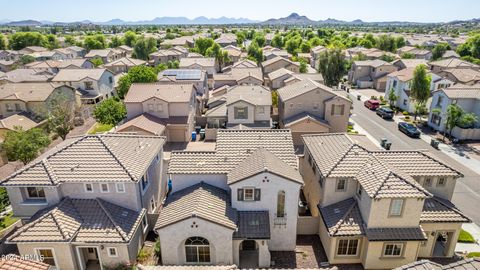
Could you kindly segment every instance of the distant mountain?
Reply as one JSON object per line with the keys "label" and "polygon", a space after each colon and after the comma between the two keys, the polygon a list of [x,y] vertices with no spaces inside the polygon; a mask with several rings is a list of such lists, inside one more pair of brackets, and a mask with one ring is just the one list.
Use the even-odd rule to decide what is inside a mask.
{"label": "distant mountain", "polygon": [[[166,25],[195,25],[199,24],[206,25],[210,25],[233,24],[248,24],[257,23],[258,21],[248,19],[244,18],[229,18],[225,17],[215,18],[209,18],[203,16],[191,19],[184,17],[158,17],[152,20],[127,22],[119,23],[118,24],[138,25],[141,24]],[[107,24],[105,23],[96,23],[99,24]]]}
{"label": "distant mountain", "polygon": [[42,25],[42,23],[38,21],[32,20],[24,20],[20,21],[14,21],[6,23],[6,25],[13,26],[38,26]]}
{"label": "distant mountain", "polygon": [[273,18],[263,22],[260,24],[269,25],[308,25],[317,24],[317,22],[309,19],[308,17],[304,16],[300,16],[300,15],[296,13],[292,13],[287,17],[276,19]]}

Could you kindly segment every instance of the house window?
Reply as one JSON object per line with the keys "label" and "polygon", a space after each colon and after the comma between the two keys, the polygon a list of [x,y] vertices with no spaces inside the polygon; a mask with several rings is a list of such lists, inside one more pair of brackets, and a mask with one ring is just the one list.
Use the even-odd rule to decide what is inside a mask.
{"label": "house window", "polygon": [[27,187],[27,197],[30,199],[45,199],[45,195],[44,188],[36,187]]}
{"label": "house window", "polygon": [[16,103],[15,104],[15,110],[17,111],[21,111],[21,107],[20,104]]}
{"label": "house window", "polygon": [[383,253],[385,257],[399,257],[402,255],[403,245],[402,243],[397,243],[393,244],[386,244]]}
{"label": "house window", "polygon": [[438,186],[442,187],[446,185],[446,178],[443,177],[439,178],[439,179],[437,183],[437,187]]}
{"label": "house window", "polygon": [[277,195],[277,217],[284,217],[285,215],[285,191],[281,190],[283,191],[279,191]]}
{"label": "house window", "polygon": [[302,103],[298,103],[297,105],[297,109],[302,109],[303,108],[303,104]]}
{"label": "house window", "polygon": [[148,104],[148,111],[150,112],[154,112],[154,104]]}
{"label": "house window", "polygon": [[290,108],[293,108],[294,106],[293,102],[292,104],[291,102],[289,105]]}
{"label": "house window", "polygon": [[151,212],[154,212],[156,208],[156,202],[154,197],[152,197],[150,201]]}
{"label": "house window", "polygon": [[142,221],[143,230],[144,234],[146,232],[148,228],[148,224],[147,215],[144,215]]}
{"label": "house window", "polygon": [[93,193],[93,185],[90,183],[85,183],[84,186],[85,192],[89,193]]}
{"label": "house window", "polygon": [[407,104],[407,99],[403,99],[403,105],[406,106]]}
{"label": "house window", "polygon": [[144,191],[148,188],[149,184],[149,180],[147,172],[145,175],[143,175],[141,179],[142,191]]}
{"label": "house window", "polygon": [[237,200],[240,201],[260,201],[261,195],[261,191],[260,189],[250,188],[244,188],[242,189],[237,189]]}
{"label": "house window", "polygon": [[7,103],[6,106],[6,110],[9,112],[13,111],[12,105]]}
{"label": "house window", "polygon": [[331,111],[331,115],[337,116],[341,115],[345,115],[344,114],[345,105],[340,105],[332,104]]}
{"label": "house window", "polygon": [[109,247],[108,250],[108,256],[111,257],[116,257],[118,256],[117,249],[114,247]]}
{"label": "house window", "polygon": [[56,267],[56,263],[54,251],[53,249],[37,249],[37,255],[41,258],[43,258],[42,262],[50,265]]}
{"label": "house window", "polygon": [[256,109],[258,109],[258,113],[260,114],[264,114],[265,112],[265,108],[262,106],[260,106]]}
{"label": "house window", "polygon": [[101,192],[104,193],[108,193],[109,191],[109,187],[107,183],[102,183],[100,184]]}
{"label": "house window", "polygon": [[344,256],[356,256],[358,252],[358,239],[340,239],[338,242],[337,255]]}
{"label": "house window", "polygon": [[244,200],[248,201],[252,201],[254,200],[254,196],[255,190],[252,188],[247,188],[245,189],[244,190]]}
{"label": "house window", "polygon": [[443,103],[443,99],[444,97],[440,95],[439,95],[437,99],[436,107],[441,107],[442,103]]}
{"label": "house window", "polygon": [[402,199],[392,199],[390,207],[389,215],[392,216],[401,216],[402,214],[404,200]]}
{"label": "house window", "polygon": [[319,183],[321,188],[323,188],[324,184],[324,177],[320,176],[319,179]]}
{"label": "house window", "polygon": [[88,90],[92,90],[93,88],[93,82],[89,81],[85,81],[87,82],[84,82],[85,89]]}
{"label": "house window", "polygon": [[361,198],[362,194],[362,188],[360,184],[357,184],[357,192],[356,192],[359,199]]}
{"label": "house window", "polygon": [[313,110],[318,110],[319,108],[319,103],[318,102],[314,102],[313,105]]}
{"label": "house window", "polygon": [[157,104],[156,108],[157,106],[156,110],[157,108],[157,112],[162,112],[163,110],[163,104]]}
{"label": "house window", "polygon": [[248,119],[248,107],[235,107],[234,110],[234,115],[235,119]]}
{"label": "house window", "polygon": [[393,82],[393,88],[396,88],[397,85],[397,81],[395,79]]}
{"label": "house window", "polygon": [[339,178],[338,180],[337,178],[336,185],[336,189],[337,193],[339,191],[343,192],[346,191],[347,179],[343,178]]}
{"label": "house window", "polygon": [[112,84],[113,82],[113,77],[110,76],[109,79],[109,83]]}
{"label": "house window", "polygon": [[116,191],[119,193],[124,193],[125,191],[125,187],[124,183],[116,183]]}
{"label": "house window", "polygon": [[430,178],[426,178],[424,184],[424,186],[429,187],[432,185],[432,179]]}
{"label": "house window", "polygon": [[432,113],[431,117],[430,122],[438,126],[439,125],[440,125],[442,118],[439,114],[440,113]]}
{"label": "house window", "polygon": [[209,242],[207,239],[200,237],[190,237],[192,238],[188,238],[185,242],[185,246],[186,262],[189,263],[206,263],[210,262],[210,249]]}

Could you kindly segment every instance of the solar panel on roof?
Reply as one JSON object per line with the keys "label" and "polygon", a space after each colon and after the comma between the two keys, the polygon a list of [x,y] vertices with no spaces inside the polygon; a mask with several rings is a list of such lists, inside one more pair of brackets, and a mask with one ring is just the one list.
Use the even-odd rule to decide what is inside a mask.
{"label": "solar panel on roof", "polygon": [[164,76],[176,76],[176,79],[179,80],[197,80],[201,79],[201,74],[202,74],[201,70],[165,70],[163,73]]}

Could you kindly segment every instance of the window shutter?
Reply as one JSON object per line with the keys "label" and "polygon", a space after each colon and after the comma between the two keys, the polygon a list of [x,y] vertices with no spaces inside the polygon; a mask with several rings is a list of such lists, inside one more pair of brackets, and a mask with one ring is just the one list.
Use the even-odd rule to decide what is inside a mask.
{"label": "window shutter", "polygon": [[254,200],[256,201],[260,201],[261,199],[261,190],[259,189],[255,189]]}
{"label": "window shutter", "polygon": [[331,106],[331,115],[334,115],[335,106],[333,103]]}
{"label": "window shutter", "polygon": [[345,105],[341,105],[341,110],[340,114],[343,115],[344,115],[344,113]]}
{"label": "window shutter", "polygon": [[242,201],[244,200],[244,196],[243,189],[237,189],[237,199],[238,201]]}

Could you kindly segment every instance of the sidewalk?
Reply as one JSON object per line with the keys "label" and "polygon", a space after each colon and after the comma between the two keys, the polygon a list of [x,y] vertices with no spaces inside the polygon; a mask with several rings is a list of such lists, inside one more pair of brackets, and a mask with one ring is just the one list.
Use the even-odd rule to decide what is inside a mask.
{"label": "sidewalk", "polygon": [[463,253],[467,254],[473,252],[480,252],[480,227],[474,223],[467,223],[462,225],[462,229],[469,232],[475,239],[477,243],[457,243],[455,250],[456,253]]}

